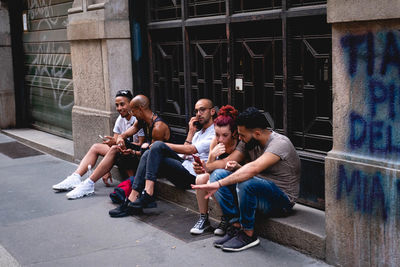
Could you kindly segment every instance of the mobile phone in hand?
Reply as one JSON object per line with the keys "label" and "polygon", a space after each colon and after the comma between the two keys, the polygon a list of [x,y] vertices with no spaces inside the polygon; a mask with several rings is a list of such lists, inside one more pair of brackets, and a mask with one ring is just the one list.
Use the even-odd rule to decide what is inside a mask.
{"label": "mobile phone in hand", "polygon": [[201,167],[202,163],[200,157],[195,155],[192,155],[196,163],[198,163]]}
{"label": "mobile phone in hand", "polygon": [[197,130],[201,130],[202,128],[202,126],[200,122],[198,121],[196,121],[193,123],[194,125],[197,129]]}
{"label": "mobile phone in hand", "polygon": [[125,144],[127,149],[131,149],[136,151],[140,151],[141,149],[142,148],[138,145],[132,143],[127,140],[125,140]]}

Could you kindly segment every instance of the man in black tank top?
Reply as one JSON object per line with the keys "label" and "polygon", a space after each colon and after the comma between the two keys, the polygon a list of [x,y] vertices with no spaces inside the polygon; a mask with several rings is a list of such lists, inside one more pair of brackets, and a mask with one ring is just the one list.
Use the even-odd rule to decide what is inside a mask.
{"label": "man in black tank top", "polygon": [[128,129],[123,133],[118,136],[116,144],[120,147],[122,151],[126,149],[128,145],[124,142],[126,138],[133,135],[141,129],[145,132],[146,140],[147,143],[150,144],[155,141],[168,141],[170,137],[170,130],[167,124],[157,115],[150,109],[150,101],[146,96],[142,95],[137,95],[132,99],[130,103],[131,111],[138,120]]}

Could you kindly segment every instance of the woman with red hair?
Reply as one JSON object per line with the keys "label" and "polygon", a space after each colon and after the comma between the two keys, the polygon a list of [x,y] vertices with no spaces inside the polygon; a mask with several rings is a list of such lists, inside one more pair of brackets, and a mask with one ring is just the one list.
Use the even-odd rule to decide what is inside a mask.
{"label": "woman with red hair", "polygon": [[[223,168],[225,167],[225,163],[221,159],[225,158],[234,151],[238,143],[236,119],[238,112],[235,108],[229,105],[221,107],[218,113],[218,117],[214,120],[215,136],[210,145],[210,150],[207,164],[203,160],[202,164],[193,163],[195,172],[199,175],[196,178],[196,184],[204,184],[209,181],[210,173],[216,169]],[[202,190],[196,190],[196,195],[200,214],[200,218],[190,231],[193,234],[201,234],[211,226],[208,219],[208,199],[205,199],[206,191]],[[222,217],[219,226],[215,229],[214,234],[219,235],[224,235],[228,224],[227,218]]]}

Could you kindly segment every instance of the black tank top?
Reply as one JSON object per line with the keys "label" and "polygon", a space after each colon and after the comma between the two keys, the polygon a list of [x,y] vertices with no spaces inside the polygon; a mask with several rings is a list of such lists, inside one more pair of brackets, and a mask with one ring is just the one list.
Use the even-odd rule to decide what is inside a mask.
{"label": "black tank top", "polygon": [[154,126],[156,122],[161,121],[167,124],[167,125],[169,129],[169,125],[158,115],[154,113],[153,113],[154,115],[152,116],[157,116],[155,120],[154,119],[150,127],[149,128],[145,121],[141,120],[138,121],[138,127],[139,129],[143,129],[146,139],[146,142],[150,143],[148,144],[152,143],[152,133]]}

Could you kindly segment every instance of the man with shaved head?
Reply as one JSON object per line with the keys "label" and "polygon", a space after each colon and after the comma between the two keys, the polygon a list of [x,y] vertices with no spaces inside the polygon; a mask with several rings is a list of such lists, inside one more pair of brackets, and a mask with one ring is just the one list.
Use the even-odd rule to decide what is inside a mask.
{"label": "man with shaved head", "polygon": [[128,129],[117,138],[117,144],[123,149],[125,148],[125,144],[124,140],[128,137],[142,129],[144,132],[149,144],[156,140],[165,141],[169,140],[170,136],[170,131],[168,125],[156,114],[150,109],[150,102],[147,96],[141,95],[137,95],[131,100],[130,105],[131,111],[138,120]]}
{"label": "man with shaved head", "polygon": [[[154,187],[157,177],[164,177],[173,183],[176,187],[184,189],[190,188],[190,185],[195,183],[196,174],[193,168],[193,154],[198,154],[201,160],[207,160],[209,151],[210,144],[215,134],[213,121],[213,117],[215,113],[213,102],[208,99],[201,99],[196,102],[194,113],[195,116],[190,119],[189,124],[189,130],[184,144],[178,144],[166,143],[159,141],[153,143],[150,149],[143,154],[138,167],[135,179],[132,185],[132,190],[129,196],[121,206],[109,211],[110,217],[122,217],[142,212],[142,208],[150,208],[156,206],[154,194]],[[134,113],[139,119],[140,113]],[[182,158],[179,154],[184,154]]]}
{"label": "man with shaved head", "polygon": [[[132,125],[116,137],[116,145],[113,145],[98,166],[86,181],[76,186],[76,188],[67,194],[67,199],[77,199],[94,193],[94,184],[98,180],[105,174],[110,171],[113,166],[115,161],[118,163],[118,167],[129,169],[136,168],[138,164],[138,156],[140,156],[140,152],[131,148],[131,144],[129,137],[134,135],[139,132],[144,133],[146,142],[141,145],[142,151],[148,147],[153,142],[158,140],[163,141],[169,140],[170,132],[168,125],[157,115],[150,110],[150,101],[145,95],[137,95],[129,102],[130,112],[137,118]],[[133,174],[132,171],[130,179],[133,180]]]}

